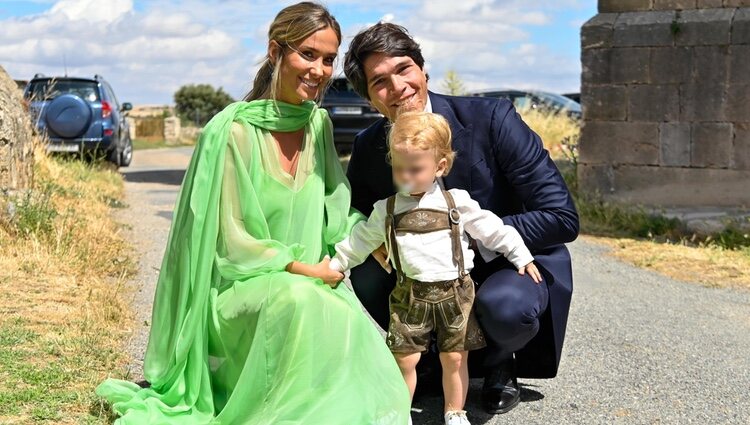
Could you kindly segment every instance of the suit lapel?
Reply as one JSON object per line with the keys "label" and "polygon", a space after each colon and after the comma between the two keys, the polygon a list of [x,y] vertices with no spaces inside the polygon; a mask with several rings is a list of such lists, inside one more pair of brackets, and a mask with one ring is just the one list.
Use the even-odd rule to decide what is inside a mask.
{"label": "suit lapel", "polygon": [[470,173],[473,143],[471,143],[472,129],[471,124],[465,127],[458,119],[452,106],[444,96],[429,92],[430,100],[433,112],[441,115],[448,121],[452,134],[452,147],[457,153],[452,169],[444,179],[447,188],[459,188],[470,191]]}

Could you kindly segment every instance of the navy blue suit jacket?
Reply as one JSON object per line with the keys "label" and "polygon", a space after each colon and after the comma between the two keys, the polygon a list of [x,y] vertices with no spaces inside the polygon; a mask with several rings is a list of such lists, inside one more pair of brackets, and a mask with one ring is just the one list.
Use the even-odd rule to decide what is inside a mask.
{"label": "navy blue suit jacket", "polygon": [[[518,377],[547,378],[556,376],[563,344],[572,291],[572,276],[570,255],[564,243],[573,241],[579,233],[578,216],[571,196],[558,169],[544,148],[541,139],[521,119],[510,101],[480,97],[456,97],[439,95],[429,92],[433,112],[442,115],[449,123],[453,134],[452,145],[457,154],[451,171],[444,179],[445,187],[465,189],[481,207],[492,211],[518,230],[546,278],[549,290],[549,307],[540,321],[540,332],[522,351],[516,353]],[[359,134],[355,140],[347,174],[352,190],[352,205],[367,216],[371,213],[374,203],[395,193],[391,175],[391,168],[386,159],[387,148],[386,135],[388,120],[383,118]]]}

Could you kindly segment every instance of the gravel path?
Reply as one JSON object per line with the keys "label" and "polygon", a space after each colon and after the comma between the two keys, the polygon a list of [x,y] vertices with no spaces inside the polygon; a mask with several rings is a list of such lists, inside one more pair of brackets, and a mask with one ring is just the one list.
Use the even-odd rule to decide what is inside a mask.
{"label": "gravel path", "polygon": [[[707,423],[712,424],[750,424],[750,291],[716,289],[676,281],[620,262],[607,255],[607,248],[588,242],[584,238],[571,244],[576,284],[560,374],[554,380],[522,380],[522,403],[510,413],[493,417],[483,413],[478,406],[480,380],[473,381],[467,407],[473,424],[525,423],[530,424],[598,424],[602,423],[667,424]],[[134,301],[140,325],[128,346],[135,359],[130,377],[141,380],[141,359],[146,345],[152,297],[168,233],[171,213],[184,168],[190,157],[190,148],[135,152],[133,167],[125,169],[127,209],[120,212],[120,220],[133,227],[128,231],[140,254],[140,271],[132,283],[138,288]],[[417,400],[413,415],[415,424],[442,424],[442,399],[433,397]]]}

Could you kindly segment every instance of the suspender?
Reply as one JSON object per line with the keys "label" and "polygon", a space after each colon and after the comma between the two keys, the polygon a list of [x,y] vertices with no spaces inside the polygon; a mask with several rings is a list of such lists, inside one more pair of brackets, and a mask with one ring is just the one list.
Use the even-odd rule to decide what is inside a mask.
{"label": "suspender", "polygon": [[[459,226],[460,216],[452,196],[448,191],[440,189],[446,201],[448,208],[448,222],[451,234],[453,257],[453,262],[458,268],[461,279],[466,276],[463,253],[461,246],[461,238]],[[402,270],[398,246],[396,239],[396,222],[399,221],[394,215],[396,194],[387,199],[386,206],[387,213],[385,223],[385,229],[388,245],[388,250],[394,261],[399,282],[402,282],[405,276]],[[409,212],[420,210],[427,210],[425,209],[416,209]]]}

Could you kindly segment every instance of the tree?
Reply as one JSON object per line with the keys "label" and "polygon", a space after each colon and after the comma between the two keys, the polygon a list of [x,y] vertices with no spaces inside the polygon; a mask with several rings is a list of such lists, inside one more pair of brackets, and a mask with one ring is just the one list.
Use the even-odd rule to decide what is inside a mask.
{"label": "tree", "polygon": [[460,78],[457,73],[453,70],[448,70],[445,76],[443,83],[443,88],[447,94],[457,96],[465,94],[465,88]]}
{"label": "tree", "polygon": [[217,113],[235,100],[221,88],[215,89],[210,84],[191,84],[180,87],[174,95],[175,106],[175,110],[178,116],[184,121],[192,122],[199,126],[203,126]]}

